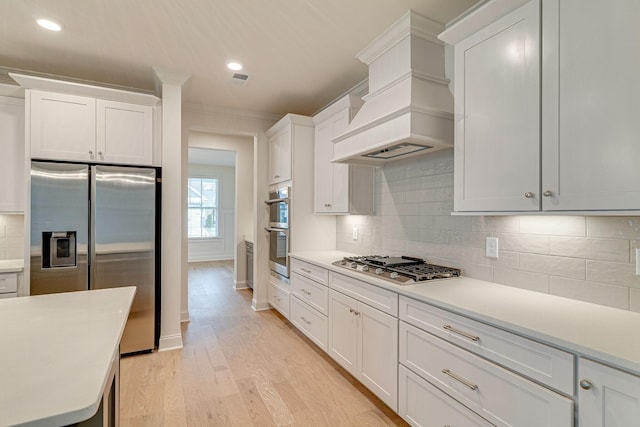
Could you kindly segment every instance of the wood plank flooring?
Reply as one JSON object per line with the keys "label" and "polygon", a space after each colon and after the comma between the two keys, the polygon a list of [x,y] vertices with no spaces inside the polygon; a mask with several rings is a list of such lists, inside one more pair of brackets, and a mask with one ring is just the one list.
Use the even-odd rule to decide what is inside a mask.
{"label": "wood plank flooring", "polygon": [[275,311],[254,312],[251,308],[251,290],[233,291],[232,268],[230,261],[189,264],[189,308],[191,321],[182,326],[184,349],[126,357],[121,360],[121,396],[120,405],[122,426],[379,426],[407,425],[398,416],[354,379]]}

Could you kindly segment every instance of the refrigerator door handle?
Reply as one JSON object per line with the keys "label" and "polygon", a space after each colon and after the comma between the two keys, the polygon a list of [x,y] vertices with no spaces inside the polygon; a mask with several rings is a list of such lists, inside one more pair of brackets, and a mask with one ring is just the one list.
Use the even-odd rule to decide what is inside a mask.
{"label": "refrigerator door handle", "polygon": [[88,281],[90,290],[95,288],[94,283],[96,275],[97,262],[96,257],[96,246],[95,248],[96,236],[95,226],[96,222],[96,200],[95,202],[96,194],[96,166],[90,166],[90,191],[91,197],[89,201],[89,228],[90,232],[87,251],[88,251],[89,273]]}

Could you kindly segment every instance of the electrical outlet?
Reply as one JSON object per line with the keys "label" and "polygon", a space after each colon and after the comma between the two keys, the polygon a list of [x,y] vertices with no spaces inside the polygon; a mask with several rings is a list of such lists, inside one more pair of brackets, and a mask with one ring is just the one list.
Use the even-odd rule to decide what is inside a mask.
{"label": "electrical outlet", "polygon": [[497,237],[487,237],[486,240],[486,256],[492,258],[498,258],[499,256],[498,239]]}
{"label": "electrical outlet", "polygon": [[359,240],[358,239],[358,229],[355,225],[352,229],[352,239],[355,241]]}
{"label": "electrical outlet", "polygon": [[636,248],[635,250],[636,268],[636,275],[640,275],[640,249]]}

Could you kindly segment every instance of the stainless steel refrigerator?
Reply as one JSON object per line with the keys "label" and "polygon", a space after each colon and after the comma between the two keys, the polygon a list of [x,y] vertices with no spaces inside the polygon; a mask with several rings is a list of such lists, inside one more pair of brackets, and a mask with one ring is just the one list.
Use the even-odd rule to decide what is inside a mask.
{"label": "stainless steel refrigerator", "polygon": [[31,167],[31,246],[30,289],[32,295],[136,285],[137,291],[121,342],[121,354],[154,349],[156,333],[156,168],[146,168],[43,162],[33,161]]}

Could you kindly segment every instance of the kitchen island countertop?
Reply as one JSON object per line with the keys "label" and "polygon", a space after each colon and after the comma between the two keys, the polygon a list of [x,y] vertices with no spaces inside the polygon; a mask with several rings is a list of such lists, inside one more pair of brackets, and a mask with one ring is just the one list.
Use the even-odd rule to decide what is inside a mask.
{"label": "kitchen island countertop", "polygon": [[464,277],[433,280],[410,285],[398,285],[331,264],[351,254],[335,251],[290,253],[290,256],[398,293],[405,296],[442,308],[577,354],[593,360],[602,362],[640,375],[640,340],[637,335],[640,330],[640,313],[633,312],[566,298],[483,281]]}
{"label": "kitchen island countertop", "polygon": [[22,272],[24,268],[24,260],[20,259],[11,259],[9,260],[0,260],[0,273]]}
{"label": "kitchen island countertop", "polygon": [[109,289],[62,293],[0,300],[0,338],[2,348],[0,358],[0,426],[25,424],[35,426],[68,425],[90,418],[98,409],[128,316],[135,293],[135,286]]}

